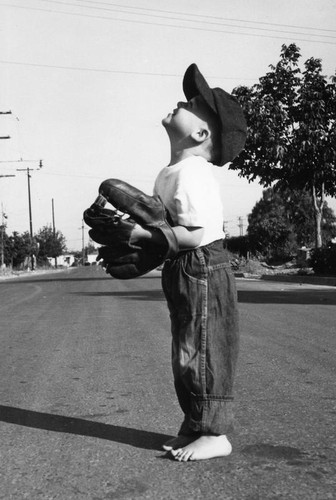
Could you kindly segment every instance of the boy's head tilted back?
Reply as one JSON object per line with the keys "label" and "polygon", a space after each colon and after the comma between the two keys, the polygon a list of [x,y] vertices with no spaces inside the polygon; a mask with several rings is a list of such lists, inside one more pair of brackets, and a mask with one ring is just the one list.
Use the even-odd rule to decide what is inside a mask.
{"label": "boy's head tilted back", "polygon": [[244,147],[246,136],[246,123],[241,106],[235,97],[220,88],[215,88],[211,89],[203,76],[200,72],[196,64],[191,64],[186,70],[183,81],[183,89],[187,99],[189,100],[200,94],[204,100],[216,115],[218,119],[220,132],[219,135],[221,155],[219,165],[223,165],[231,161],[241,152]]}
{"label": "boy's head tilted back", "polygon": [[236,98],[220,88],[210,88],[196,64],[191,64],[186,70],[183,80],[183,90],[188,102],[178,104],[177,108],[162,121],[172,142],[186,149],[200,145],[200,150],[209,161],[221,166],[233,160],[244,148],[246,137],[246,123],[242,109]]}

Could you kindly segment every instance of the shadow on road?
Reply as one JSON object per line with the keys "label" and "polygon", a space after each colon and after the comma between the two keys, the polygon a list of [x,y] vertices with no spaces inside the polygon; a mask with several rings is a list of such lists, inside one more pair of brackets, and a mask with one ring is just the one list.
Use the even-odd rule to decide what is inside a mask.
{"label": "shadow on road", "polygon": [[161,448],[163,442],[173,437],[171,436],[148,431],[107,424],[77,418],[45,413],[13,407],[9,407],[0,405],[0,421],[27,427],[92,437],[113,441],[144,449],[157,450]]}
{"label": "shadow on road", "polygon": [[131,300],[137,300],[149,301],[147,300],[156,301],[154,300],[160,301],[165,299],[162,289],[154,289],[152,290],[138,290],[128,291],[108,292],[110,291],[102,292],[71,292],[72,295],[86,296],[99,297],[118,297],[125,298]]}
{"label": "shadow on road", "polygon": [[255,291],[242,290],[238,291],[238,302],[243,303],[278,304],[292,304],[336,305],[336,289],[320,290],[322,289],[299,289],[301,290],[271,291],[265,291],[263,290]]}
{"label": "shadow on road", "polygon": [[[105,277],[104,275],[99,277],[71,277],[59,278],[55,277],[49,278],[51,277],[45,278],[41,277],[37,278],[25,277],[11,278],[1,281],[0,280],[0,285],[14,285],[20,283],[20,284],[33,283],[63,282],[87,282],[111,280],[115,279],[110,276],[106,275]],[[126,281],[140,280],[147,279],[153,279],[162,278],[158,275],[148,275],[142,276]]]}
{"label": "shadow on road", "polygon": [[[332,288],[306,288],[303,286],[298,289],[274,290],[238,290],[238,299],[240,303],[273,304],[279,304],[336,305],[336,287]],[[138,290],[117,291],[87,292],[81,291],[72,293],[76,295],[96,297],[119,297],[130,300],[157,301],[165,300],[161,287],[156,289]],[[110,276],[97,276],[92,273],[87,277],[77,277],[72,275],[64,277],[59,277],[55,276],[20,278],[10,280],[0,281],[0,287],[10,285],[38,283],[55,282],[85,282],[113,280]],[[147,279],[151,280],[160,278],[160,274],[151,274],[136,278],[136,280],[142,280]],[[130,282],[135,280],[126,280]],[[157,286],[157,280],[154,285]]]}
{"label": "shadow on road", "polygon": [[[242,290],[238,291],[238,301],[241,303],[279,304],[295,304],[336,305],[336,290],[321,290],[303,289],[298,291],[287,290],[287,291],[252,291]],[[158,301],[165,300],[162,289],[153,289],[151,290],[133,290],[113,292],[112,291],[96,292],[72,292],[73,295],[96,297],[118,297],[129,300]]]}

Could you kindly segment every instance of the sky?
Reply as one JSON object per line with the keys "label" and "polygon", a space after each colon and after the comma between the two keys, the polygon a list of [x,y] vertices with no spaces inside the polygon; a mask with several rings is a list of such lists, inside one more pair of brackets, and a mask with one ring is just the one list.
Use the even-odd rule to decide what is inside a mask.
{"label": "sky", "polygon": [[[99,184],[108,177],[122,179],[151,195],[156,174],[169,162],[169,141],[160,121],[184,98],[182,88],[183,73],[191,63],[196,63],[211,87],[221,87],[230,93],[238,85],[253,86],[268,70],[270,65],[278,62],[282,44],[296,43],[301,49],[301,66],[310,57],[322,58],[323,74],[333,76],[336,69],[336,0],[229,0],[115,0],[70,0],[0,0],[0,137],[11,136],[0,140],[0,209],[7,217],[7,233],[29,231],[29,213],[27,171],[29,167],[33,233],[55,221],[55,228],[63,233],[69,250],[79,250],[88,243],[88,228],[82,229],[82,213],[97,197]],[[261,196],[263,188],[258,182],[251,183],[226,167],[216,168],[216,176],[220,185],[226,229],[232,236],[240,234],[239,217],[243,222],[243,233],[247,226],[247,216]],[[328,203],[336,212],[336,199],[328,199]]]}

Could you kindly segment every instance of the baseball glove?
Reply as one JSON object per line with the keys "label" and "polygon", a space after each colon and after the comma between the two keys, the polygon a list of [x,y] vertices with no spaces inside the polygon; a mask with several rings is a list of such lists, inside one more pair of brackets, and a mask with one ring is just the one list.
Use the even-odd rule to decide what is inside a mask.
{"label": "baseball glove", "polygon": [[[107,273],[118,279],[128,279],[140,276],[159,266],[168,258],[174,257],[178,251],[178,243],[171,226],[170,216],[159,197],[149,196],[127,183],[117,179],[108,179],[102,183],[99,189],[99,195],[91,207],[84,212],[84,219],[87,225],[92,228],[89,232],[90,237],[96,242],[103,245],[99,250],[97,260],[102,260]],[[155,243],[151,240],[142,240],[136,244],[132,243],[132,235],[136,224],[149,229],[161,231],[160,243]],[[113,206],[113,210],[104,207],[108,201]]]}

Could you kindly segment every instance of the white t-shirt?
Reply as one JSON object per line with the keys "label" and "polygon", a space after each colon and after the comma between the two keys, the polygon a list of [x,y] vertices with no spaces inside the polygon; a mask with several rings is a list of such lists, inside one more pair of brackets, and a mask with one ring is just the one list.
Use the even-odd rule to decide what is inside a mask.
{"label": "white t-shirt", "polygon": [[179,225],[191,227],[200,227],[204,228],[204,234],[199,246],[203,246],[219,239],[224,238],[223,227],[223,209],[218,184],[213,174],[214,165],[206,161],[203,157],[197,156],[192,156],[174,165],[165,167],[159,173],[154,186],[154,195],[159,195],[162,201],[168,210],[175,225]]}

